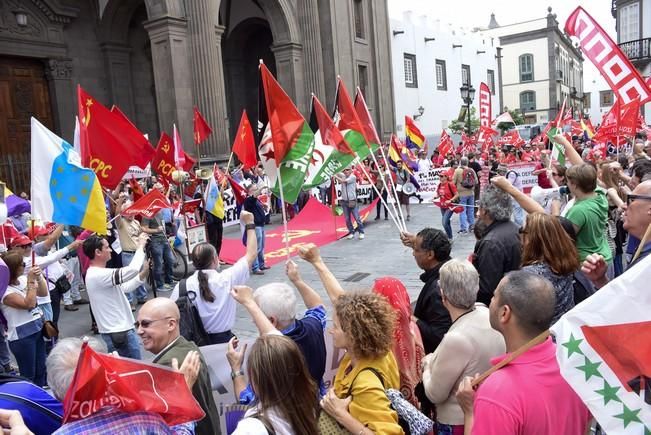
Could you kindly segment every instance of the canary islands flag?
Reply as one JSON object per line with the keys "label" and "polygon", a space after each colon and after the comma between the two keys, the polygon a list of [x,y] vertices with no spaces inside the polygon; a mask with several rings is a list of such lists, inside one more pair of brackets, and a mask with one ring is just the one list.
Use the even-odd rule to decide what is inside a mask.
{"label": "canary islands flag", "polygon": [[32,213],[34,217],[46,221],[78,226],[102,234],[107,233],[107,222],[105,205],[99,182],[93,170],[82,167],[80,157],[71,145],[56,135],[32,117],[31,122],[31,185]]}
{"label": "canary islands flag", "polygon": [[223,219],[225,215],[223,198],[220,191],[219,187],[213,175],[209,180],[206,190],[205,199],[205,203],[206,211],[218,218]]}

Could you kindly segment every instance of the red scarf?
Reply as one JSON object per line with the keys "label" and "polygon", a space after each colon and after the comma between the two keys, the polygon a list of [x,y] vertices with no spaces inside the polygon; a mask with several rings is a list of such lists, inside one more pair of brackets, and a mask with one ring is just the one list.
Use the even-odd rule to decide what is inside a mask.
{"label": "red scarf", "polygon": [[397,320],[394,335],[393,352],[399,366],[400,378],[400,389],[406,399],[419,408],[418,400],[414,393],[414,389],[421,379],[421,362],[425,353],[420,332],[416,323],[411,320],[411,306],[409,296],[405,287],[398,279],[391,277],[383,277],[375,280],[373,287],[373,291],[381,295],[385,296],[397,315]]}

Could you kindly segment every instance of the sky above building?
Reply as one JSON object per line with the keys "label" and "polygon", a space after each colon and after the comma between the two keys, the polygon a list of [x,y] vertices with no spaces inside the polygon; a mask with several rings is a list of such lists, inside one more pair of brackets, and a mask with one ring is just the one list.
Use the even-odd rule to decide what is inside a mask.
{"label": "sky above building", "polygon": [[[489,25],[491,13],[495,13],[496,22],[501,26],[546,17],[548,7],[552,7],[552,13],[556,13],[560,28],[563,29],[566,19],[577,6],[582,6],[602,27],[616,42],[615,20],[611,14],[611,1],[607,0],[574,1],[560,0],[495,0],[491,1],[481,0],[388,0],[390,18],[401,19],[404,11],[412,11],[414,16],[425,15],[444,24],[450,23],[454,27],[470,30],[477,27],[484,28]],[[584,88],[589,88],[592,81],[600,74],[588,59],[584,59]]]}

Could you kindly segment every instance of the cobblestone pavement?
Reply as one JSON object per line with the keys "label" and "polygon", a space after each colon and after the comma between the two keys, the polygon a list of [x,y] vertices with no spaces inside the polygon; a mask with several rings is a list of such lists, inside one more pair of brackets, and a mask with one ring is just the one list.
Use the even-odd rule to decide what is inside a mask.
{"label": "cobblestone pavement", "polygon": [[[351,240],[343,239],[320,248],[322,256],[328,266],[346,289],[369,288],[375,279],[382,276],[393,276],[399,278],[406,285],[413,304],[423,285],[419,278],[421,271],[414,262],[411,250],[401,244],[398,232],[391,219],[375,221],[373,212],[365,228],[366,236],[364,240]],[[76,312],[65,311],[62,306],[59,324],[62,336],[79,336],[91,334],[88,306],[84,305]],[[440,211],[436,206],[424,204],[411,204],[411,221],[407,223],[408,230],[414,233],[427,226],[442,228]],[[467,258],[473,249],[475,241],[473,234],[456,235],[459,221],[457,214],[453,219],[453,228],[456,237],[453,245],[452,256],[456,258]],[[323,297],[330,314],[331,305],[326,293],[317,275],[309,264],[296,257],[296,261],[303,277]],[[279,264],[264,272],[264,276],[252,276],[249,284],[253,289],[268,283],[287,280],[284,264]],[[238,305],[236,321],[233,331],[238,335],[245,337],[257,336],[257,330],[244,309]],[[224,237],[239,237],[239,225],[224,229]],[[299,298],[298,315],[305,309]],[[274,216],[273,222],[277,224],[280,217]],[[169,296],[168,292],[158,296]]]}

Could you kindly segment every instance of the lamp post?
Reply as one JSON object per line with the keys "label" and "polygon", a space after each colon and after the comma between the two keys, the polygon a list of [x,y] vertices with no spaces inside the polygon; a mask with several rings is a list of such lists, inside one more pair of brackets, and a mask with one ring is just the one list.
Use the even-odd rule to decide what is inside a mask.
{"label": "lamp post", "polygon": [[470,136],[472,134],[471,125],[471,116],[470,107],[474,99],[475,89],[469,84],[464,83],[460,90],[462,99],[467,109],[467,117],[468,119],[466,127],[467,134]]}

